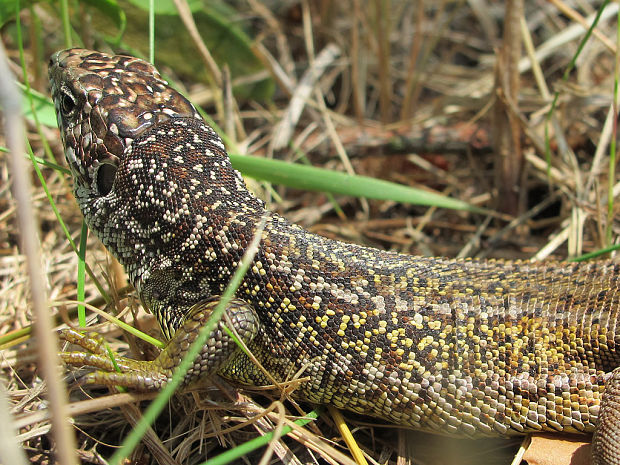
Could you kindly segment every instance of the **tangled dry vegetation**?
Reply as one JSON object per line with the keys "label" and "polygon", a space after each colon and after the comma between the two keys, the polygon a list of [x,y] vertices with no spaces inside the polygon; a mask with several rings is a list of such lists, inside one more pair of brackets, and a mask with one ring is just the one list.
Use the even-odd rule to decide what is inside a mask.
{"label": "tangled dry vegetation", "polygon": [[[413,254],[534,259],[565,259],[614,244],[618,236],[617,207],[607,201],[620,191],[608,153],[616,135],[613,102],[617,2],[608,5],[580,54],[578,48],[602,3],[554,0],[533,2],[473,0],[468,2],[376,0],[265,2],[235,2],[237,17],[253,40],[251,50],[262,66],[254,75],[232,76],[233,86],[269,78],[276,91],[268,97],[226,92],[232,85],[226,62],[210,60],[204,52],[212,47],[193,33],[192,18],[182,12],[177,38],[193,54],[176,59],[165,41],[156,48],[157,65],[216,120],[240,153],[311,163],[316,166],[369,176],[440,192],[493,211],[488,215],[331,195],[251,182],[251,186],[275,210],[312,231],[334,238]],[[29,283],[22,249],[6,153],[0,150],[0,333],[6,335],[2,358],[9,398],[19,429],[17,438],[32,463],[54,462],[48,413],[37,355],[38,341],[14,332],[32,325]],[[131,457],[135,463],[197,463],[273,429],[282,420],[283,408],[299,414],[291,405],[271,404],[279,398],[274,392],[235,391],[223,383],[207,393],[178,394]],[[459,441],[378,426],[376,421],[345,415],[370,463],[510,463],[519,441]],[[111,395],[106,389],[72,389],[72,411],[80,459],[86,463],[101,463],[131,428],[140,411],[130,394]],[[76,274],[78,261],[36,177],[30,200],[38,216],[45,289],[56,325],[75,321]],[[59,15],[47,5],[37,3],[21,12],[27,74],[33,88],[46,94],[46,59],[52,51],[64,48]],[[353,463],[332,420],[324,413],[321,421],[272,444],[274,460],[289,463]],[[94,274],[114,298],[113,312],[145,331],[158,334],[152,317],[144,313],[121,271],[94,237],[88,239],[88,260]],[[71,183],[66,173],[42,166],[44,181],[74,240],[78,243],[82,219],[70,192]],[[71,14],[83,44],[110,51],[97,10],[83,3]],[[28,140],[35,155],[43,159],[46,140],[59,164],[64,165],[57,129],[27,121]],[[15,75],[21,77],[15,21],[7,21],[0,31]],[[113,349],[128,350],[121,331],[91,315],[95,330],[105,333]],[[146,54],[146,32],[127,30],[128,46]],[[89,279],[84,301],[102,308],[101,294]],[[153,350],[129,338],[132,356],[153,356]],[[208,78],[197,81],[179,62],[190,62]],[[265,448],[240,458],[237,463],[258,463]],[[145,17],[128,4],[127,18]],[[559,96],[554,112],[548,117],[555,91]],[[562,79],[575,56],[575,67]],[[548,136],[550,159],[544,154]]]}

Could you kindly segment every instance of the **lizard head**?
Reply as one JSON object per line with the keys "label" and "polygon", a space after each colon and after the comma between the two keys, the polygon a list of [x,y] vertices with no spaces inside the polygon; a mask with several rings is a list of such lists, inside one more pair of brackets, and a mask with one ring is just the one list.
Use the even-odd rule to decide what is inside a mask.
{"label": "lizard head", "polygon": [[[247,189],[239,173],[233,169],[221,139],[202,119],[187,99],[168,85],[151,64],[133,57],[112,55],[80,49],[70,49],[52,55],[49,72],[52,92],[66,157],[74,179],[74,194],[89,227],[125,267],[138,289],[155,267],[185,270],[215,259],[209,248],[215,250],[208,240],[224,227],[230,216],[259,214],[263,206]],[[171,281],[169,272],[165,279]]]}
{"label": "lizard head", "polygon": [[190,117],[199,118],[197,111],[189,101],[165,82],[154,66],[143,60],[129,56],[113,55],[82,49],[69,49],[53,54],[50,60],[49,71],[51,90],[66,157],[74,178],[76,192],[80,189],[92,196],[106,196],[112,189],[117,169],[132,141],[150,128],[173,117]]}

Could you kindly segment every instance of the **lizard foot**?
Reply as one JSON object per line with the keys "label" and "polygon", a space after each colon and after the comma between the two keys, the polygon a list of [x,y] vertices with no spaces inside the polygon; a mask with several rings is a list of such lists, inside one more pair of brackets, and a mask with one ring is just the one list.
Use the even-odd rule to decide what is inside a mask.
{"label": "lizard foot", "polygon": [[[65,329],[60,332],[61,339],[81,347],[83,351],[61,352],[61,358],[67,365],[91,367],[97,369],[84,377],[84,383],[111,386],[120,386],[141,391],[159,390],[170,380],[174,371],[181,361],[218,303],[217,298],[199,303],[193,306],[166,346],[154,361],[143,361],[122,357],[112,357],[108,354],[101,336],[92,332],[84,334],[73,329]],[[227,306],[224,316],[209,336],[192,366],[185,375],[184,384],[188,384],[218,371],[240,348],[225,327],[232,329],[243,342],[249,343],[258,332],[258,318],[254,310],[241,300],[234,300]]]}

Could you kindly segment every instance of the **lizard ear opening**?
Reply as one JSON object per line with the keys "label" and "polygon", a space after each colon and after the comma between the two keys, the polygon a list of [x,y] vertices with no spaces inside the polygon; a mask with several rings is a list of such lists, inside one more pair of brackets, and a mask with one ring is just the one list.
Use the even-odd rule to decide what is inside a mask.
{"label": "lizard ear opening", "polygon": [[103,196],[107,195],[112,189],[117,170],[117,167],[109,163],[103,163],[97,170],[96,175],[96,183],[99,194]]}

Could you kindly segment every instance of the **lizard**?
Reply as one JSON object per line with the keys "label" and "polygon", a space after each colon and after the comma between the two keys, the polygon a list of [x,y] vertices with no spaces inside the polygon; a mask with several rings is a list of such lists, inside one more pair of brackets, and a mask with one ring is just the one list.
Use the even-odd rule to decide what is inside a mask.
{"label": "lizard", "polygon": [[[255,233],[261,240],[250,267],[225,313],[226,319],[262,366],[280,383],[298,372],[309,378],[292,393],[296,398],[368,415],[421,430],[464,437],[508,436],[539,432],[594,433],[592,452],[594,463],[620,464],[620,454],[613,438],[618,434],[619,361],[620,265],[610,261],[586,263],[486,260],[412,256],[338,241],[314,234],[272,212],[247,188],[241,175],[232,167],[223,142],[187,98],[166,83],[152,64],[137,58],[81,49],[58,51],[50,59],[49,76],[65,157],[74,179],[74,195],[90,229],[124,267],[144,306],[155,315],[168,344],[155,360],[147,362],[118,357],[119,374],[89,336],[66,336],[83,349],[62,354],[66,363],[97,368],[87,376],[90,382],[154,391],[165,385],[197,332],[207,320]],[[185,378],[185,384],[216,374],[244,385],[267,385],[271,381],[225,332],[221,321]]]}

